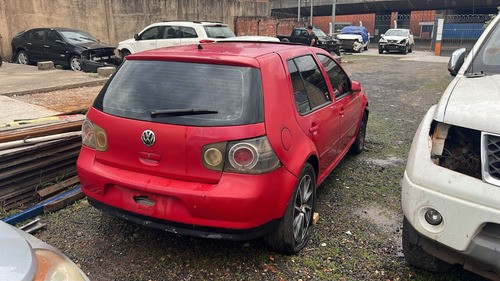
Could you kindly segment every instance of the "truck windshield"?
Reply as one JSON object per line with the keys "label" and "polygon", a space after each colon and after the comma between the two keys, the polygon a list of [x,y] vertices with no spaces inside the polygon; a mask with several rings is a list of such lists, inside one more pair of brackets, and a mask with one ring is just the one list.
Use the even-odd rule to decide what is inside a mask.
{"label": "truck windshield", "polygon": [[489,35],[479,49],[477,53],[473,59],[473,61],[466,73],[481,73],[487,75],[500,74],[500,21],[497,21],[495,25]]}

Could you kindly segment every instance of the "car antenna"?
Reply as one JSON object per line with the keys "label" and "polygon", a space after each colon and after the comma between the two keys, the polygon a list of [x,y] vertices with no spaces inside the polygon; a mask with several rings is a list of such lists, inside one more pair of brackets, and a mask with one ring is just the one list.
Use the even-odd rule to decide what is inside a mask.
{"label": "car antenna", "polygon": [[198,50],[202,50],[203,48],[201,44],[198,44],[198,48],[197,46]]}

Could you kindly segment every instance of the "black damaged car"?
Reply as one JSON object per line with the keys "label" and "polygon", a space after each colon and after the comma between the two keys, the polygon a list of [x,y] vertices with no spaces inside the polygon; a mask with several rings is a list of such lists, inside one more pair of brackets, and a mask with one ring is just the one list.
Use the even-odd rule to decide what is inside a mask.
{"label": "black damaged car", "polygon": [[66,28],[36,28],[20,32],[13,37],[11,45],[12,47],[13,61],[20,64],[29,64],[41,61],[53,61],[54,65],[61,65],[69,68],[75,71],[96,72],[98,67],[107,66],[115,66],[119,64],[120,60],[114,53],[115,47],[102,43],[93,36],[86,32],[81,30]]}

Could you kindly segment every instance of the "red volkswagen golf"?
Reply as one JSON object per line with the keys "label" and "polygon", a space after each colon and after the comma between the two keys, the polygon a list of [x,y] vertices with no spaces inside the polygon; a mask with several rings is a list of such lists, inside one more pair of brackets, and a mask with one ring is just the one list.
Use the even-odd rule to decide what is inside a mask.
{"label": "red volkswagen golf", "polygon": [[266,243],[276,251],[287,254],[297,253],[305,246],[311,234],[317,187],[327,176],[347,152],[359,153],[363,150],[368,113],[368,100],[360,84],[351,80],[342,68],[329,53],[318,48],[269,42],[222,42],[160,49],[130,55],[101,91],[89,111],[83,126],[83,144],[77,165],[82,188],[92,205],[110,214],[135,222],[175,233],[221,239],[244,240],[264,236]]}

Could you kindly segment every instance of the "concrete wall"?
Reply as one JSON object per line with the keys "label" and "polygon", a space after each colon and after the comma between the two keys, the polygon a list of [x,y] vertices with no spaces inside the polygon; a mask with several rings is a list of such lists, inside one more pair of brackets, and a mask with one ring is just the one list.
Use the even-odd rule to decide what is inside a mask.
{"label": "concrete wall", "polygon": [[226,23],[235,31],[234,19],[238,16],[269,16],[269,0],[263,0],[131,0],[0,0],[0,53],[5,59],[11,56],[10,41],[17,32],[34,27],[69,27],[88,31],[102,41],[115,45],[120,41],[131,37],[148,25],[155,22],[166,20],[203,20],[218,21]]}

